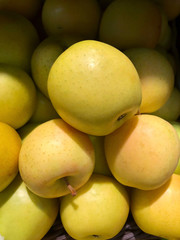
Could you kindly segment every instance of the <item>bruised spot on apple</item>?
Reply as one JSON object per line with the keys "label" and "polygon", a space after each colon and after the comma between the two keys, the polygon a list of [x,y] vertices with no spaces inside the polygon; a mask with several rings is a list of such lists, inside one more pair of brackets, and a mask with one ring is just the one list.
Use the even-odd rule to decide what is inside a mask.
{"label": "bruised spot on apple", "polygon": [[53,119],[39,125],[30,132],[23,141],[19,156],[19,171],[23,180],[31,191],[40,196],[50,198],[59,197],[71,193],[75,196],[77,188],[78,189],[87,182],[93,172],[95,163],[95,155],[92,143],[88,135],[73,128],[61,119]]}
{"label": "bruised spot on apple", "polygon": [[109,134],[119,127],[128,119],[138,112],[142,98],[141,83],[136,69],[128,57],[120,51],[114,47],[99,41],[91,40],[84,40],[72,45],[59,56],[51,67],[48,77],[48,91],[50,99],[55,109],[62,119],[75,128],[90,135],[101,136]]}

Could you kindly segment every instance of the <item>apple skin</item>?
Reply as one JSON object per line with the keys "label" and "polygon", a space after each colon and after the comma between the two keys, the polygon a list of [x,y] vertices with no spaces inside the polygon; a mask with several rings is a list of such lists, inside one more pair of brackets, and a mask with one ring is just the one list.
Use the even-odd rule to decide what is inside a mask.
{"label": "apple skin", "polygon": [[19,135],[14,128],[7,124],[2,122],[0,122],[0,161],[1,165],[0,172],[0,192],[4,190],[14,179],[18,173],[18,162],[19,154],[21,146],[21,139]]}
{"label": "apple skin", "polygon": [[156,116],[148,114],[143,114],[141,115],[137,115],[128,120],[118,129],[105,137],[105,152],[108,165],[113,175],[120,183],[130,187],[138,188],[144,190],[149,190],[157,188],[164,184],[170,177],[173,173],[178,163],[180,155],[180,143],[179,138],[174,128],[168,121]]}
{"label": "apple skin", "polygon": [[49,73],[48,82],[48,90],[50,99],[55,109],[62,119],[75,128],[90,135],[101,136],[106,135],[118,128],[125,121],[132,116],[137,113],[141,102],[141,84],[136,69],[130,60],[119,50],[107,44],[93,40],[84,40],[72,45],[61,54],[53,64]]}
{"label": "apple skin", "polygon": [[129,212],[129,198],[128,193],[125,187],[119,183],[112,177],[94,173],[86,184],[80,189],[79,189],[78,193],[74,198],[70,195],[62,196],[60,204],[60,217],[63,225],[65,229],[68,233],[73,239],[84,240],[96,240],[94,239],[104,240],[109,239],[115,236],[123,227],[127,219]]}
{"label": "apple skin", "polygon": [[0,64],[0,121],[4,122],[8,124],[14,128],[17,129],[21,127],[28,122],[32,115],[35,109],[36,105],[36,89],[33,81],[29,74],[28,74],[23,70],[17,67],[4,64]]}
{"label": "apple skin", "polygon": [[153,49],[138,47],[139,48],[132,48],[125,51],[124,52],[126,55],[133,63],[136,68],[139,75],[142,86],[142,100],[140,108],[140,113],[150,113],[156,111],[163,106],[170,96],[173,90],[175,79],[174,72],[172,66],[165,56],[158,51]]}
{"label": "apple skin", "polygon": [[51,199],[42,198],[32,193],[26,186],[18,174],[14,180],[5,190],[0,193],[0,233],[5,239],[12,240],[41,240],[44,235],[46,234],[53,224],[57,216],[59,209],[59,200],[55,198]]}
{"label": "apple skin", "polygon": [[72,187],[76,190],[86,183],[93,172],[95,160],[94,148],[87,134],[85,134],[73,128],[61,119],[53,119],[41,124],[34,129],[27,135],[22,144],[19,156],[19,171],[23,180],[31,191],[40,196],[50,198],[59,197],[70,193],[65,180],[66,179]]}
{"label": "apple skin", "polygon": [[176,240],[180,239],[180,208],[179,204],[180,200],[180,176],[176,174],[172,174],[171,178],[163,185],[161,187],[154,190],[145,191],[138,189],[132,189],[130,194],[131,202],[131,210],[134,220],[141,230],[148,234],[150,234],[168,239],[172,239]]}

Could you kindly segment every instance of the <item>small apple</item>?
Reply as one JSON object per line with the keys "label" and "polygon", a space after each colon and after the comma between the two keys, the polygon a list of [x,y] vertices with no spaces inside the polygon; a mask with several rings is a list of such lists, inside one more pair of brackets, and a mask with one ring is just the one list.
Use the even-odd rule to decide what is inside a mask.
{"label": "small apple", "polygon": [[125,187],[119,183],[112,177],[94,173],[89,180],[78,192],[77,196],[67,195],[62,197],[60,204],[60,217],[63,225],[68,234],[74,239],[83,240],[93,240],[97,239],[102,240],[106,240],[112,238],[121,231],[127,219],[129,212],[129,198],[128,193]]}
{"label": "small apple", "polygon": [[4,122],[8,124],[14,128],[17,129],[21,127],[28,122],[32,115],[35,109],[36,105],[36,89],[33,81],[29,74],[28,74],[23,70],[17,67],[4,64],[0,64],[0,121]]}
{"label": "small apple", "polygon": [[146,114],[134,116],[123,124],[120,128],[105,137],[105,152],[108,165],[114,177],[121,183],[130,187],[138,188],[144,190],[149,190],[157,188],[164,184],[170,177],[173,173],[178,163],[180,155],[180,143],[179,138],[173,126],[167,121],[157,116]]}
{"label": "small apple", "polygon": [[0,192],[0,234],[4,239],[13,240],[41,240],[51,227],[55,221],[59,210],[59,200],[55,198],[51,199],[42,198],[32,193],[26,186],[18,174],[11,184],[7,187],[4,191]]}
{"label": "small apple", "polygon": [[152,190],[146,191],[138,189],[132,189],[130,194],[131,202],[130,206],[133,217],[135,221],[138,226],[143,232],[168,239],[176,240],[180,239],[180,204],[179,206],[180,198],[180,176],[176,174],[172,174],[171,178],[163,185],[159,188]]}
{"label": "small apple", "polygon": [[54,119],[43,123],[38,126],[29,133],[23,141],[19,156],[19,171],[23,180],[31,191],[40,196],[50,198],[59,197],[69,193],[76,194],[76,190],[78,189],[87,182],[94,170],[95,158],[94,149],[91,141],[88,135],[73,128],[61,119]]}
{"label": "small apple", "polygon": [[104,136],[97,136],[89,135],[90,139],[92,142],[94,147],[95,153],[95,164],[94,171],[92,172],[99,174],[103,174],[108,176],[112,176],[111,172],[108,166],[105,154],[104,145]]}
{"label": "small apple", "polygon": [[51,67],[48,78],[48,90],[50,99],[55,109],[62,119],[75,128],[90,135],[101,136],[108,134],[116,129],[132,116],[137,113],[141,102],[141,85],[137,71],[131,61],[119,50],[107,44],[93,40],[84,40],[72,45],[59,56]]}
{"label": "small apple", "polygon": [[13,128],[7,124],[2,122],[0,122],[0,162],[1,166],[0,171],[0,192],[6,188],[14,179],[16,176],[18,172],[18,162],[19,154],[21,146],[21,139],[19,135],[14,128]]}
{"label": "small apple", "polygon": [[133,63],[139,75],[142,86],[142,100],[140,108],[140,113],[150,113],[156,111],[163,106],[170,96],[172,92],[174,85],[175,79],[174,72],[172,66],[165,56],[158,51],[154,49],[138,47],[139,48],[134,48],[123,51],[126,55]]}

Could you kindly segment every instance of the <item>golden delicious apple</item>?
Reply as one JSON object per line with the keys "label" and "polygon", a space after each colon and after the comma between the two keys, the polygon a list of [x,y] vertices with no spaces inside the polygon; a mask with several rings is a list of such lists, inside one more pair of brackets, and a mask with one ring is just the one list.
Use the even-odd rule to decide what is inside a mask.
{"label": "golden delicious apple", "polygon": [[168,121],[176,121],[180,116],[180,92],[178,88],[174,87],[172,92],[169,98],[161,108],[154,112],[152,114],[160,117]]}
{"label": "golden delicious apple", "polygon": [[105,152],[107,161],[110,169],[114,177],[121,183],[128,186],[146,190],[158,188],[168,180],[177,166],[180,155],[180,143],[178,135],[172,125],[167,121],[157,116],[146,114],[134,116],[123,124],[120,128],[105,137]]}
{"label": "golden delicious apple", "polygon": [[21,139],[19,135],[14,128],[13,128],[7,124],[2,122],[0,122],[0,166],[1,164],[0,173],[0,192],[6,188],[13,180],[17,174],[18,172],[18,162],[19,154],[21,146]]}
{"label": "golden delicious apple", "polygon": [[5,11],[0,11],[0,31],[1,35],[0,40],[0,63],[4,63],[16,66],[21,68],[26,71],[30,72],[30,63],[32,54],[39,42],[39,37],[37,32],[35,28],[31,22],[27,19],[21,15],[11,11],[7,11],[3,10]]}
{"label": "golden delicious apple", "polygon": [[93,174],[87,183],[80,189],[79,188],[78,194],[74,197],[71,195],[62,196],[60,204],[60,215],[62,223],[64,227],[67,232],[73,239],[84,240],[92,240],[97,239],[102,240],[106,240],[111,238],[118,234],[123,227],[127,219],[129,212],[129,197],[127,191],[125,187],[119,183],[112,177],[107,176],[99,174]]}
{"label": "golden delicious apple", "polygon": [[21,127],[28,122],[32,115],[35,109],[36,103],[36,89],[33,81],[31,77],[23,70],[17,67],[12,66],[4,64],[0,64],[0,121],[4,122],[8,124],[14,128],[17,129]]}
{"label": "golden delicious apple", "polygon": [[50,70],[48,80],[48,90],[50,99],[57,113],[69,124],[81,131],[91,135],[100,136],[108,134],[115,130],[129,118],[138,112],[139,107],[141,103],[141,83],[137,72],[131,61],[119,50],[107,44],[93,40],[85,40],[74,44],[64,51],[55,61]]}
{"label": "golden delicious apple", "polygon": [[59,118],[59,116],[55,110],[50,100],[38,90],[37,89],[37,94],[36,106],[34,111],[29,121],[29,122],[40,123],[45,122],[52,119]]}
{"label": "golden delicious apple", "polygon": [[98,31],[99,23],[101,15],[101,10],[97,0],[75,0],[77,1],[71,0],[67,1],[59,0],[45,0],[42,10],[42,21],[44,28],[48,35],[58,35],[64,33],[76,33],[84,36],[89,39],[93,39],[97,37],[96,36]]}
{"label": "golden delicious apple", "polygon": [[153,1],[149,0],[136,0],[134,3],[134,0],[117,0],[111,2],[107,7],[103,13],[102,16],[99,29],[99,40],[107,43],[111,45],[116,47],[121,50],[128,49],[134,47],[143,47],[154,48],[157,44],[160,37],[162,20],[160,11],[157,6]]}
{"label": "golden delicious apple", "polygon": [[104,136],[97,136],[89,135],[90,139],[92,142],[94,147],[95,153],[95,165],[94,170],[93,172],[98,174],[102,174],[110,176],[112,176],[111,172],[108,166],[106,159],[104,147]]}
{"label": "golden delicious apple", "polygon": [[33,79],[39,89],[45,96],[49,98],[47,87],[48,74],[52,65],[59,55],[67,48],[74,43],[79,41],[83,38],[81,36],[74,34],[62,34],[62,35],[47,37],[43,40],[40,43],[36,48],[33,53],[31,61],[31,68]]}
{"label": "golden delicious apple", "polygon": [[51,227],[56,219],[59,209],[59,200],[55,198],[56,199],[48,199],[42,198],[34,194],[27,188],[25,184],[22,180],[18,174],[13,181],[5,190],[0,193],[0,235],[4,237],[4,239],[11,240],[41,240]]}
{"label": "golden delicious apple", "polygon": [[152,190],[146,191],[138,189],[132,189],[131,196],[131,211],[135,221],[139,228],[146,233],[165,238],[171,240],[176,240],[180,239],[180,204],[179,206],[180,198],[180,175],[173,174],[169,180],[163,185],[159,188]]}
{"label": "golden delicious apple", "polygon": [[31,191],[40,196],[50,198],[59,197],[70,193],[70,189],[74,195],[78,189],[88,181],[94,169],[95,159],[94,149],[89,136],[73,128],[61,119],[54,119],[41,124],[34,129],[27,135],[22,144],[19,157],[19,169],[21,177]]}
{"label": "golden delicious apple", "polygon": [[140,78],[142,86],[142,100],[140,108],[140,113],[149,113],[153,112],[157,110],[164,105],[170,96],[174,86],[174,72],[172,67],[170,63],[166,58],[166,57],[156,50],[155,49],[143,48],[135,48],[129,49],[124,52],[126,55],[133,63],[136,68]]}

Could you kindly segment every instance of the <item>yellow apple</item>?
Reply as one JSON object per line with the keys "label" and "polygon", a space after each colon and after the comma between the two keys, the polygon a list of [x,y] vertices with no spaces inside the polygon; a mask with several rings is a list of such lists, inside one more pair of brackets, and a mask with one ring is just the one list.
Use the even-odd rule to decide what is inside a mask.
{"label": "yellow apple", "polygon": [[94,149],[89,136],[73,128],[61,119],[53,119],[41,124],[34,129],[27,135],[22,144],[19,157],[19,171],[23,180],[31,191],[40,196],[50,198],[59,197],[70,193],[71,189],[73,194],[75,194],[76,190],[86,183],[90,177],[94,169],[95,159]]}
{"label": "yellow apple", "polygon": [[141,103],[141,85],[137,71],[131,61],[119,50],[107,44],[93,40],[85,40],[74,44],[64,51],[55,61],[50,70],[48,80],[48,90],[50,99],[57,113],[69,124],[81,131],[91,135],[100,136],[108,134],[116,129],[128,119],[138,112],[139,107]]}
{"label": "yellow apple", "polygon": [[29,190],[27,188],[25,184],[22,180],[18,174],[13,181],[4,191],[0,192],[0,234],[4,239],[13,240],[41,240],[51,227],[55,221],[59,210],[59,199],[48,199],[42,198],[34,194]]}
{"label": "yellow apple", "polygon": [[84,38],[92,39],[96,38],[97,33],[99,25],[101,14],[101,10],[97,0],[75,0],[77,1],[71,0],[67,1],[59,0],[45,0],[42,10],[42,21],[44,28],[48,35],[58,35],[64,33],[76,33],[86,37]]}
{"label": "yellow apple", "polygon": [[31,77],[23,70],[17,67],[4,64],[0,64],[0,121],[4,122],[8,124],[14,128],[17,129],[21,127],[28,122],[32,115],[35,109],[36,103],[36,89],[33,81]]}
{"label": "yellow apple", "polygon": [[175,81],[173,68],[170,63],[166,58],[166,57],[156,50],[155,49],[143,48],[135,48],[129,49],[124,52],[129,59],[131,60],[136,68],[140,78],[142,86],[142,100],[140,108],[140,113],[149,113],[153,112],[157,110],[164,105],[170,96],[174,86],[174,81]]}
{"label": "yellow apple", "polygon": [[163,185],[158,189],[146,191],[138,189],[132,189],[131,196],[131,211],[135,221],[139,228],[146,233],[165,238],[171,240],[176,240],[180,239],[180,204],[179,206],[180,198],[180,175],[173,174],[169,180]]}
{"label": "yellow apple", "polygon": [[93,174],[87,183],[80,189],[75,197],[68,195],[61,198],[60,207],[60,215],[62,223],[64,227],[67,232],[73,239],[84,240],[91,240],[95,239],[104,240],[110,239],[120,232],[124,225],[127,219],[129,212],[129,197],[126,188],[115,180],[114,178],[106,176],[99,174]]}
{"label": "yellow apple", "polygon": [[105,154],[104,145],[104,136],[97,136],[89,135],[90,139],[92,142],[94,147],[95,153],[95,165],[94,170],[93,172],[98,174],[102,174],[110,176],[112,176],[111,172],[108,166]]}
{"label": "yellow apple", "polygon": [[157,44],[160,37],[162,20],[160,11],[157,6],[153,1],[149,0],[136,0],[136,2],[133,0],[117,0],[111,2],[107,7],[103,13],[101,19],[99,30],[99,40],[105,42],[122,50],[128,49],[134,47],[143,47],[154,48]]}
{"label": "yellow apple", "polygon": [[160,117],[168,121],[176,121],[180,116],[180,92],[178,88],[174,87],[172,92],[169,98],[161,108],[154,112],[152,114]]}
{"label": "yellow apple", "polygon": [[114,177],[121,183],[128,186],[138,188],[144,190],[151,190],[159,187],[169,179],[177,166],[180,155],[180,143],[179,138],[173,126],[167,121],[157,116],[146,114],[136,115],[127,121],[118,129],[105,137],[105,152],[108,165]]}
{"label": "yellow apple", "polygon": [[2,122],[0,122],[0,166],[1,164],[0,173],[0,192],[6,188],[13,180],[17,174],[18,172],[18,162],[19,154],[21,146],[21,139],[19,135],[14,128],[13,128],[7,124]]}
{"label": "yellow apple", "polygon": [[39,37],[36,29],[32,23],[27,19],[23,16],[14,12],[10,11],[7,11],[3,10],[5,11],[0,11],[0,31],[1,35],[0,40],[0,63],[4,63],[16,66],[21,68],[26,71],[30,72],[30,63],[32,54],[39,42]]}
{"label": "yellow apple", "polygon": [[55,110],[50,100],[45,96],[38,90],[37,91],[36,97],[37,95],[36,105],[35,109],[29,121],[29,122],[34,123],[40,123],[45,122],[52,119],[59,118],[59,116]]}

